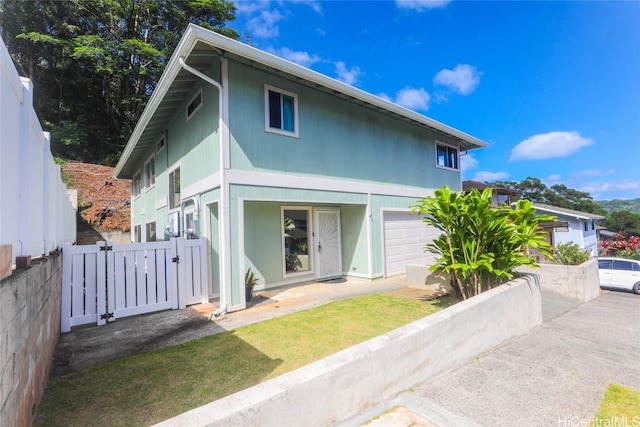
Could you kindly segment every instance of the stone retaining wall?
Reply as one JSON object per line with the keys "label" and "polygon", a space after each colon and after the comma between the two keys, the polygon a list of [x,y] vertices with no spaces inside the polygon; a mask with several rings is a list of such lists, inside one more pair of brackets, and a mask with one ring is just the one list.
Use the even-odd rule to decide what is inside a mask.
{"label": "stone retaining wall", "polygon": [[50,256],[32,261],[31,268],[24,270],[15,270],[12,275],[0,281],[0,426],[22,427],[31,425],[34,406],[39,402],[46,385],[60,331],[62,259],[61,252],[52,252]]}

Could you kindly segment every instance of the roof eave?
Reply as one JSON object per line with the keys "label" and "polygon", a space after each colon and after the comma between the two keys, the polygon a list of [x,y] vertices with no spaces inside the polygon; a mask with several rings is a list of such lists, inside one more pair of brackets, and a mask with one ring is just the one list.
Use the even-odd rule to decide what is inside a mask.
{"label": "roof eave", "polygon": [[464,142],[462,149],[467,150],[486,147],[487,143],[479,139],[432,119],[379,97],[304,67],[198,26],[190,23],[182,37],[132,133],[114,170],[114,177],[123,178],[123,171],[133,151],[172,83],[181,68],[179,61],[180,57],[186,58],[198,41],[205,43],[228,52],[263,64],[280,70],[297,77],[341,93],[395,114],[402,116],[452,136]]}
{"label": "roof eave", "polygon": [[114,170],[114,176],[117,178],[122,178],[121,174],[129,159],[138,141],[141,137],[158,107],[162,102],[173,81],[180,70],[179,58],[185,53],[191,51],[197,42],[197,38],[194,32],[194,25],[190,24],[184,34],[176,48],[146,106],[142,113]]}

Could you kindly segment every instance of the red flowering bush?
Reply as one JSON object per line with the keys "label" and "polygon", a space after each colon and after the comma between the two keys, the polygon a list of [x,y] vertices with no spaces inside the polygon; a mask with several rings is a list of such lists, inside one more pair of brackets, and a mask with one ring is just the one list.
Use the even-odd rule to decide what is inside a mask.
{"label": "red flowering bush", "polygon": [[600,252],[602,256],[608,256],[625,258],[630,259],[640,259],[640,236],[632,236],[626,239],[620,234],[616,234],[612,241],[605,241],[601,242]]}

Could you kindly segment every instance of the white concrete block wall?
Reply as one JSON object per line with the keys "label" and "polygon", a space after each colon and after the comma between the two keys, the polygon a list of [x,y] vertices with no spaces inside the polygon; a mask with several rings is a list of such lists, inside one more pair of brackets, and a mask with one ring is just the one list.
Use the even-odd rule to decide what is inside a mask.
{"label": "white concrete block wall", "polygon": [[75,212],[67,196],[65,187],[61,180],[60,169],[55,163],[50,151],[49,134],[43,131],[33,108],[33,86],[29,79],[19,76],[4,43],[0,39],[0,113],[0,201],[0,244],[11,244],[14,261],[16,256],[42,256],[66,243],[73,243],[76,237]]}

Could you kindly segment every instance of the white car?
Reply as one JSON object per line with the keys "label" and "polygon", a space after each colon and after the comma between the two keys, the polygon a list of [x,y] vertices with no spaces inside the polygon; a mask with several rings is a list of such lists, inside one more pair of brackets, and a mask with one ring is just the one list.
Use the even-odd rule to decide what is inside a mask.
{"label": "white car", "polygon": [[640,261],[619,258],[602,257],[598,258],[600,286],[606,288],[629,290],[640,295]]}

